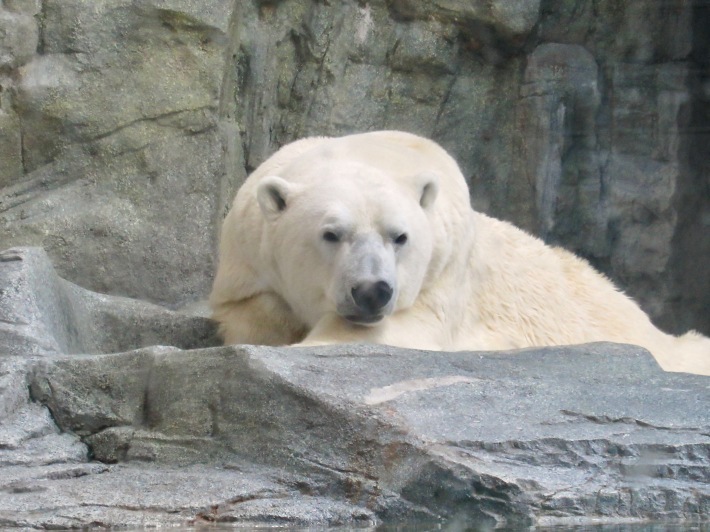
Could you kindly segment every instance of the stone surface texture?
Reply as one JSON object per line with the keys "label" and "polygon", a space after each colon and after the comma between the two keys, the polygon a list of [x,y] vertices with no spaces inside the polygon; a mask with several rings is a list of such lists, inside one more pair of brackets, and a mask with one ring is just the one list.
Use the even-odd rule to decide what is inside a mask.
{"label": "stone surface texture", "polygon": [[436,353],[367,345],[321,348],[219,347],[211,320],[138,301],[92,293],[58,277],[43,249],[15,248],[0,255],[0,526],[29,528],[124,527],[215,524],[306,526],[373,526],[400,523],[482,527],[661,521],[700,524],[710,520],[710,378],[663,372],[648,353],[635,346],[600,344],[491,353]]}
{"label": "stone surface texture", "polygon": [[706,0],[472,0],[353,0],[326,2],[315,0],[0,0],[0,251],[0,343],[0,528],[129,527],[225,523],[296,526],[367,526],[408,521],[477,527],[657,520],[696,523],[710,520],[710,387],[707,377],[662,373],[647,353],[630,346],[602,344],[508,353],[430,353],[360,346],[305,350],[220,346],[200,302],[208,293],[215,265],[218,225],[242,179],[277,148],[300,137],[393,128],[430,136],[453,154],[469,182],[473,206],[585,256],[637,299],[658,325],[672,333],[694,328],[710,335],[710,157],[710,3]]}

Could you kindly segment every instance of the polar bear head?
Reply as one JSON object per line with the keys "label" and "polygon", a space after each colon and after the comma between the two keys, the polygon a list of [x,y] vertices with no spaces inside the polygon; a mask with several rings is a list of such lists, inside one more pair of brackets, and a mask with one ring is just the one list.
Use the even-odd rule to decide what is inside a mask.
{"label": "polar bear head", "polygon": [[429,214],[438,194],[438,177],[430,172],[396,177],[376,167],[357,161],[326,160],[305,167],[286,169],[279,175],[266,175],[258,183],[256,196],[264,220],[260,246],[260,262],[265,268],[265,281],[287,301],[293,311],[312,327],[327,313],[336,313],[350,322],[365,325],[375,324],[388,315],[411,306],[421,290],[432,257],[433,237]]}

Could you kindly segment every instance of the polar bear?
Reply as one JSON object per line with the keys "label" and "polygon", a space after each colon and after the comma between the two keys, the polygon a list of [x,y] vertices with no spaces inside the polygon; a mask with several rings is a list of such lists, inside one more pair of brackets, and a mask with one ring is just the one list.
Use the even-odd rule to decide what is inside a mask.
{"label": "polar bear", "polygon": [[644,312],[588,263],[563,249],[552,247],[512,225],[472,210],[468,188],[458,165],[444,149],[428,139],[399,131],[380,131],[335,138],[307,138],[284,146],[255,170],[240,189],[222,227],[219,263],[209,302],[225,342],[276,345],[300,343],[307,345],[364,342],[431,350],[497,350],[603,341],[637,344],[649,350],[665,370],[710,374],[710,340],[692,331],[678,338],[658,331]]}

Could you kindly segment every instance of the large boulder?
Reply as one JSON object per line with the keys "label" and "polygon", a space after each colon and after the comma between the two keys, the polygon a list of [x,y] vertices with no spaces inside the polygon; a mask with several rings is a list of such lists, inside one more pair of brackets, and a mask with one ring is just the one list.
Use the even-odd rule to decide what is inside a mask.
{"label": "large boulder", "polygon": [[[30,380],[31,397],[48,407],[61,429],[79,435],[98,460],[106,462],[195,463],[224,464],[236,457],[318,479],[308,490],[359,506],[381,519],[455,520],[484,526],[570,523],[635,519],[700,521],[710,516],[710,415],[706,377],[664,373],[647,353],[635,347],[598,344],[570,348],[534,349],[516,353],[431,353],[367,346],[343,346],[319,349],[243,347],[191,351],[153,350],[85,358],[67,357],[43,361],[35,367]],[[228,520],[236,508],[225,506],[215,519]]]}
{"label": "large boulder", "polygon": [[188,349],[219,344],[213,321],[203,317],[173,312],[159,306],[141,301],[95,293],[82,288],[59,277],[45,252],[39,248],[17,248],[0,252],[0,328],[0,356],[52,356],[62,354],[101,353],[117,352],[153,345],[171,345]]}

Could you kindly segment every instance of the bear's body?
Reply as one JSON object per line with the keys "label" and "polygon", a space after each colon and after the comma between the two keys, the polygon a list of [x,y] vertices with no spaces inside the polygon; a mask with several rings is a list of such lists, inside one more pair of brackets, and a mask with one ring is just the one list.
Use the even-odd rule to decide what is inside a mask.
{"label": "bear's body", "polygon": [[640,345],[651,351],[664,370],[710,374],[710,339],[692,332],[677,338],[659,331],[639,307],[585,261],[562,249],[551,247],[510,224],[472,211],[467,185],[455,161],[435,142],[404,132],[384,131],[333,138],[308,138],[285,146],[254,171],[242,186],[223,224],[219,265],[210,301],[225,342],[277,345],[367,342],[431,350],[489,350],[608,341]]}

